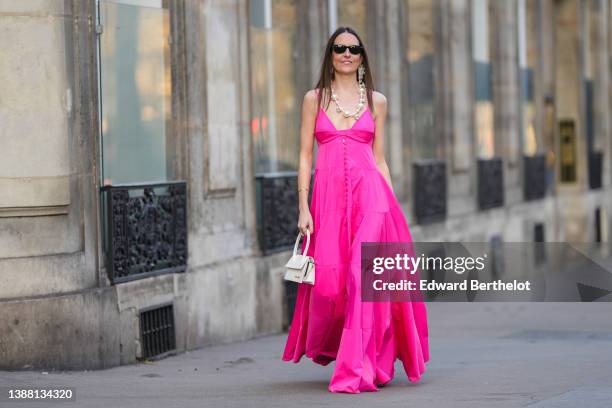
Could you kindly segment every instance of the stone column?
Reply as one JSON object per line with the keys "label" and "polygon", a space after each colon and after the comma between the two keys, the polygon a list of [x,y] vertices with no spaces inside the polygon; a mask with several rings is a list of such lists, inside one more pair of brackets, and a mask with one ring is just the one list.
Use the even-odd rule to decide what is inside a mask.
{"label": "stone column", "polygon": [[0,144],[4,147],[0,164],[0,274],[9,285],[0,285],[0,299],[72,291],[98,286],[97,176],[97,139],[92,137],[97,126],[97,101],[94,97],[97,82],[93,65],[95,39],[92,3],[48,0],[26,0],[17,2],[0,2],[0,45],[3,57],[0,61],[0,82],[3,88],[0,103]]}
{"label": "stone column", "polygon": [[[588,224],[590,210],[583,193],[588,190],[588,184],[586,140],[584,118],[582,71],[583,67],[581,55],[582,44],[582,36],[580,20],[583,13],[580,0],[562,0],[554,2],[555,28],[555,58],[556,130],[557,138],[561,138],[559,127],[561,120],[572,120],[574,124],[576,142],[575,146],[576,166],[576,182],[564,183],[558,177],[557,189],[560,203],[561,215],[561,227],[559,239],[569,241],[589,241],[590,228],[585,228]],[[561,149],[557,166],[558,172],[563,158]]]}
{"label": "stone column", "polygon": [[473,197],[476,193],[476,171],[474,164],[473,89],[472,49],[470,42],[470,5],[469,0],[445,0],[442,7],[441,24],[442,63],[445,67],[442,79],[443,99],[448,100],[444,118],[444,128],[447,139],[448,181],[448,217],[469,213],[475,210],[475,201]]}
{"label": "stone column", "polygon": [[492,52],[491,59],[493,78],[493,100],[495,108],[495,155],[503,158],[504,164],[505,206],[522,200],[520,161],[521,156],[519,151],[520,125],[519,105],[520,105],[518,61],[517,28],[517,9],[515,1],[491,1],[492,13],[491,29]]}
{"label": "stone column", "polygon": [[403,160],[403,141],[402,132],[407,129],[402,129],[402,115],[407,114],[407,107],[402,105],[402,66],[405,47],[402,31],[398,28],[404,23],[403,18],[401,0],[385,1],[384,23],[385,33],[383,42],[386,44],[384,56],[377,56],[380,60],[379,67],[385,71],[381,85],[387,99],[388,109],[385,130],[385,140],[387,151],[386,155],[390,171],[397,197],[405,202],[408,208],[412,208],[412,195],[410,191],[410,182],[412,175],[410,163]]}

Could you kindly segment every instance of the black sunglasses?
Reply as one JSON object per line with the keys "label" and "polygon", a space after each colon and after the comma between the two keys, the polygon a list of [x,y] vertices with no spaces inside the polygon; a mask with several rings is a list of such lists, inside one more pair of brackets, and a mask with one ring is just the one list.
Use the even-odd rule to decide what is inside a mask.
{"label": "black sunglasses", "polygon": [[343,54],[346,50],[348,48],[351,54],[356,55],[362,54],[363,52],[363,47],[360,45],[353,45],[349,46],[338,44],[333,44],[333,51],[338,54]]}

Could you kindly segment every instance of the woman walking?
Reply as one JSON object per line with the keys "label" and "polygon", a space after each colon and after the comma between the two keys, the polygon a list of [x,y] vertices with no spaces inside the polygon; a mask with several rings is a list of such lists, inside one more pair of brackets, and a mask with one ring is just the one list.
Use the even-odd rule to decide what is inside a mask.
{"label": "woman walking", "polygon": [[[360,37],[350,27],[340,27],[332,34],[326,46],[319,79],[315,89],[308,91],[303,98],[298,186],[299,198],[299,231],[312,234],[307,255],[313,256],[316,267],[316,285],[299,284],[293,318],[282,359],[298,363],[304,354],[320,365],[336,362],[328,389],[332,392],[359,393],[365,391],[376,391],[394,377],[394,361],[399,358],[410,381],[417,382],[425,371],[425,364],[429,359],[428,334],[426,309],[424,302],[361,302],[361,242],[413,242],[407,224],[393,191],[388,167],[384,157],[384,121],[388,110],[385,96],[373,90],[373,80],[366,51]],[[314,139],[319,147],[317,156],[310,206],[308,200]]]}

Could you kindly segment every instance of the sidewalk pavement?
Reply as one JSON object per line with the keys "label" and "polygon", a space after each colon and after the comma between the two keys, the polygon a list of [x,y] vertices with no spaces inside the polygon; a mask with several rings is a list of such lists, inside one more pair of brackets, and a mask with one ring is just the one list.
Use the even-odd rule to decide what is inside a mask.
{"label": "sidewalk pavement", "polygon": [[394,380],[378,392],[357,394],[333,394],[326,389],[335,363],[326,367],[318,366],[305,357],[297,364],[280,360],[286,334],[262,337],[249,341],[199,349],[150,363],[142,363],[96,371],[43,372],[38,371],[0,372],[0,388],[5,395],[8,387],[73,387],[77,401],[57,402],[11,402],[4,394],[0,399],[1,407],[165,407],[266,407],[395,407],[459,408],[463,407],[598,408],[612,408],[612,303],[428,303],[431,360],[420,383],[410,383],[398,360]]}

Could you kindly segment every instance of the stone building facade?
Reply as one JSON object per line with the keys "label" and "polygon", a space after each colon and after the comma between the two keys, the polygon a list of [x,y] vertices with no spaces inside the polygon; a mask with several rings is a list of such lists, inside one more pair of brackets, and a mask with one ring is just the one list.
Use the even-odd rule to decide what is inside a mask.
{"label": "stone building facade", "polygon": [[4,156],[0,164],[0,334],[0,368],[95,369],[281,331],[287,327],[295,288],[282,282],[283,265],[295,240],[297,216],[295,183],[299,135],[299,111],[303,93],[314,86],[327,37],[339,25],[351,25],[362,34],[373,66],[376,86],[389,100],[385,146],[392,180],[415,240],[488,241],[608,241],[612,195],[611,73],[612,15],[610,0],[312,0],[214,0],[0,0],[0,140]]}

